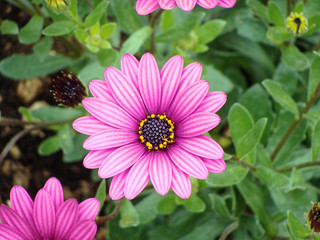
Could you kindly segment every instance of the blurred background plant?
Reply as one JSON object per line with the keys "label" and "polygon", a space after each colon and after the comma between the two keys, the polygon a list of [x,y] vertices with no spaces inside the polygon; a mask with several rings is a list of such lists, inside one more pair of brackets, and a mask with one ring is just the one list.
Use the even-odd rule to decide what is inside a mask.
{"label": "blurred background plant", "polygon": [[[74,119],[85,114],[83,107],[67,108],[56,104],[48,93],[41,104],[37,95],[29,101],[17,100],[17,93],[7,88],[21,86],[29,98],[34,89],[48,89],[52,78],[58,79],[60,70],[73,73],[86,87],[92,79],[104,79],[104,69],[108,66],[119,67],[122,54],[129,53],[139,57],[147,51],[154,53],[160,67],[172,56],[177,54],[184,57],[185,64],[196,61],[202,63],[204,69],[202,78],[210,82],[210,91],[225,91],[228,95],[228,102],[219,113],[222,118],[221,125],[207,134],[224,146],[227,170],[220,174],[210,174],[208,179],[203,181],[192,179],[193,193],[189,199],[182,200],[171,192],[165,196],[160,196],[152,189],[148,188],[134,200],[112,201],[106,195],[109,182],[98,178],[96,171],[80,170],[75,174],[80,175],[84,172],[91,188],[76,196],[82,199],[95,194],[105,206],[101,209],[100,228],[96,239],[221,239],[320,239],[309,228],[304,213],[308,213],[312,207],[311,201],[318,202],[320,179],[319,171],[320,161],[320,105],[318,96],[320,91],[320,0],[245,0],[239,0],[233,9],[216,8],[209,10],[197,7],[191,13],[176,9],[169,11],[158,11],[148,16],[139,16],[135,11],[135,1],[125,0],[88,0],[84,1],[68,0],[9,0],[1,2],[1,31],[2,59],[0,63],[1,83],[1,122],[2,134],[0,164],[1,201],[6,202],[11,185],[24,182],[15,181],[6,163],[20,161],[14,155],[13,149],[26,144],[24,136],[36,130],[44,130],[37,139],[38,155],[32,154],[33,160],[24,159],[21,166],[29,171],[28,182],[42,181],[34,175],[38,165],[46,167],[46,157],[62,158],[55,171],[67,180],[69,172],[61,169],[73,167],[83,168],[81,162],[87,151],[81,147],[86,136],[76,133],[71,126]],[[12,115],[9,104],[16,101],[11,107],[19,105],[20,118]],[[40,176],[49,178],[50,172]],[[76,181],[70,188],[78,188]],[[11,129],[20,127],[18,132]],[[11,51],[12,45],[18,46]]]}

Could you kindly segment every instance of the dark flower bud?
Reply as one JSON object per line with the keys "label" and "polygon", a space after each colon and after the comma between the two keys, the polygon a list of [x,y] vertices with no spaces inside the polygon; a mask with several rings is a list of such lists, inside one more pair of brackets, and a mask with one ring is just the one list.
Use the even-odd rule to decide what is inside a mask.
{"label": "dark flower bud", "polygon": [[311,229],[315,232],[320,232],[320,205],[317,203],[313,203],[313,208],[309,211],[308,216],[308,221]]}

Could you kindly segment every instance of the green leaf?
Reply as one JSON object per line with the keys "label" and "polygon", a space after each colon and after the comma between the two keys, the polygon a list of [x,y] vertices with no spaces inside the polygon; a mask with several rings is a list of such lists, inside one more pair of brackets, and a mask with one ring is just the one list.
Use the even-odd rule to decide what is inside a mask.
{"label": "green leaf", "polygon": [[81,111],[74,109],[69,109],[60,107],[52,106],[47,106],[31,111],[31,113],[32,117],[40,120],[44,122],[48,122],[63,121],[72,120],[76,118],[80,117],[83,115]]}
{"label": "green leaf", "polygon": [[162,14],[160,25],[162,30],[165,31],[174,26],[174,20],[172,11],[164,11]]}
{"label": "green leaf", "polygon": [[318,121],[313,129],[312,134],[312,142],[311,140],[312,146],[312,162],[319,161],[320,157],[320,140],[319,142],[320,136],[320,121]]}
{"label": "green leaf", "polygon": [[253,126],[247,133],[247,134],[243,136],[237,148],[237,156],[240,160],[242,158],[255,148],[260,141],[261,138],[267,122],[267,120],[266,118],[262,118],[256,122]]}
{"label": "green leaf", "polygon": [[[254,239],[263,239],[263,234],[264,236],[265,231],[259,222],[259,220],[254,216],[246,214],[242,214],[240,217],[239,221],[240,225],[240,228],[244,228],[244,229],[248,230]],[[248,239],[250,240],[252,238]],[[243,240],[242,238],[241,240]]]}
{"label": "green leaf", "polygon": [[50,50],[51,50],[52,43],[52,39],[49,37],[43,37],[38,43],[33,46],[33,52],[40,58],[38,59],[44,60],[47,56],[48,55]]}
{"label": "green leaf", "polygon": [[41,35],[41,30],[43,26],[43,18],[39,16],[33,16],[29,21],[20,31],[19,37],[19,41],[24,44],[30,44],[35,42],[38,41]]}
{"label": "green leaf", "polygon": [[153,31],[151,27],[147,26],[140,29],[136,32],[134,33],[124,42],[119,55],[121,56],[127,53],[132,54],[134,54],[133,55],[139,51],[139,50],[143,45],[147,39],[151,36],[152,32]]}
{"label": "green leaf", "polygon": [[297,106],[293,99],[290,96],[290,95],[283,90],[281,84],[272,80],[268,80],[268,79],[262,82],[263,85],[271,96],[272,96],[272,98],[284,108],[288,110],[294,114],[296,118],[298,117],[299,113],[298,107]]}
{"label": "green leaf", "polygon": [[234,145],[237,147],[241,141],[241,140],[246,133],[252,128],[254,122],[252,117],[248,110],[240,104],[236,103],[231,107],[228,117],[229,126],[229,130],[233,140]]}
{"label": "green leaf", "polygon": [[132,201],[126,200],[128,199],[123,199],[121,207],[120,214],[121,218],[119,222],[120,227],[124,228],[138,226],[139,224],[139,216],[136,209],[135,208],[131,202]]}
{"label": "green leaf", "polygon": [[15,35],[19,34],[19,28],[16,22],[9,20],[5,19],[7,20],[4,20],[1,24],[1,28],[0,28],[2,36],[3,35],[7,34],[11,34]]}
{"label": "green leaf", "polygon": [[304,190],[306,189],[306,185],[302,175],[300,171],[297,168],[293,168],[293,169],[290,176],[289,183],[289,184],[286,190],[285,190],[286,192],[298,189]]}
{"label": "green leaf", "polygon": [[278,44],[281,44],[286,41],[290,39],[291,38],[291,34],[287,31],[285,27],[276,26],[268,29],[267,34],[267,38],[272,41]]}
{"label": "green leaf", "polygon": [[288,223],[289,229],[293,236],[297,237],[298,238],[307,238],[312,232],[312,231],[302,224],[296,216],[289,210],[287,213]]}
{"label": "green leaf", "polygon": [[238,17],[236,18],[237,24],[237,31],[239,35],[244,37],[250,39],[255,42],[263,42],[265,41],[267,29],[265,25],[261,20],[255,19],[251,17]]}
{"label": "green leaf", "polygon": [[292,95],[295,91],[297,86],[298,80],[300,77],[298,73],[294,70],[290,68],[285,64],[284,63],[280,63],[277,67],[277,68],[273,76],[273,80],[280,82],[283,88],[288,94]]}
{"label": "green leaf", "polygon": [[164,196],[157,204],[157,208],[158,212],[164,215],[168,215],[174,212],[175,209],[177,205],[176,202],[176,196],[174,195],[166,195],[168,196]]}
{"label": "green leaf", "polygon": [[61,149],[60,144],[59,138],[56,134],[56,136],[49,137],[40,143],[39,147],[38,148],[38,154],[41,156],[48,156],[59,151]]}
{"label": "green leaf", "polygon": [[85,27],[90,27],[96,24],[100,19],[106,12],[109,2],[102,0],[94,9],[85,19],[84,23]]}
{"label": "green leaf", "polygon": [[105,201],[106,195],[106,180],[104,179],[102,179],[100,183],[96,193],[95,198],[99,200],[100,204],[99,212],[100,212],[102,208]]}
{"label": "green leaf", "polygon": [[92,60],[94,61],[89,61],[88,64],[83,67],[80,71],[78,75],[81,80],[87,85],[88,85],[91,80],[98,79],[104,79],[104,74],[105,68],[101,66],[97,60]]}
{"label": "green leaf", "polygon": [[246,2],[250,9],[260,18],[265,22],[267,23],[271,21],[269,19],[268,8],[266,6],[259,1],[257,0],[246,0]]}
{"label": "green leaf", "polygon": [[132,5],[129,0],[120,0],[122,1],[116,0],[111,0],[110,2],[114,13],[116,17],[117,21],[117,22],[120,26],[126,33],[131,34],[137,31],[141,28],[143,27],[142,21],[141,20],[135,9]]}
{"label": "green leaf", "polygon": [[275,2],[271,1],[269,1],[268,4],[268,12],[270,20],[274,25],[282,27],[285,27],[285,21],[280,10],[278,6]]}
{"label": "green leaf", "polygon": [[89,35],[84,29],[78,28],[74,30],[74,33],[76,37],[81,43],[85,43],[86,37],[87,39]]}
{"label": "green leaf", "polygon": [[87,136],[82,134],[77,134],[73,139],[73,146],[74,144],[73,150],[69,153],[68,154],[64,153],[63,155],[63,159],[65,163],[70,163],[78,161],[83,159],[84,157],[89,151],[85,149],[82,147],[84,142],[87,138]]}
{"label": "green leaf", "polygon": [[99,61],[101,65],[101,66],[106,67],[113,65],[116,61],[118,57],[118,52],[116,50],[112,49],[102,49],[98,52],[97,56]]}
{"label": "green leaf", "polygon": [[302,2],[298,2],[295,7],[293,11],[294,12],[299,13],[303,12],[304,7],[304,3]]}
{"label": "green leaf", "polygon": [[26,108],[22,106],[21,105],[18,109],[18,110],[22,115],[26,117],[28,121],[32,122],[33,120],[32,115],[31,117],[30,111]]}
{"label": "green leaf", "polygon": [[203,200],[195,194],[191,194],[191,196],[183,201],[184,206],[190,211],[196,213],[200,213],[204,211],[206,207],[206,206]]}
{"label": "green leaf", "polygon": [[238,183],[242,181],[247,174],[249,170],[236,163],[235,163],[228,161],[227,166],[225,171],[221,173],[210,173],[208,178],[207,178],[206,182],[212,186],[217,187],[224,187],[231,186]]}
{"label": "green leaf", "polygon": [[233,219],[233,218],[227,206],[225,201],[222,197],[217,194],[209,194],[209,196],[211,200],[211,204],[212,208],[215,212],[221,216],[226,218]]}
{"label": "green leaf", "polygon": [[72,152],[74,148],[73,138],[71,132],[72,134],[72,130],[69,124],[65,124],[59,129],[58,134],[59,138],[60,146],[64,154],[68,154]]}
{"label": "green leaf", "polygon": [[302,71],[308,68],[309,66],[309,62],[307,57],[302,53],[300,51],[295,45],[290,45],[288,46],[284,45],[281,50],[282,50],[282,61],[290,67],[299,71]]}
{"label": "green leaf", "polygon": [[226,25],[226,21],[221,19],[216,19],[208,21],[206,23],[202,25],[197,29],[196,33],[198,37],[198,43],[201,44],[206,44],[214,40],[222,31],[225,25]]}
{"label": "green leaf", "polygon": [[206,72],[204,77],[209,83],[210,84],[209,91],[222,91],[227,93],[232,91],[231,90],[234,88],[233,82],[225,75],[220,71],[212,66],[208,66],[206,69]]}
{"label": "green leaf", "polygon": [[36,77],[44,76],[57,71],[71,64],[72,60],[62,55],[57,54],[52,56],[49,55],[42,60],[36,54],[24,55],[20,55],[14,54],[9,57],[4,59],[0,63],[0,72],[7,77],[17,80],[24,80],[29,78]]}
{"label": "green leaf", "polygon": [[74,22],[70,21],[58,21],[60,22],[55,22],[46,27],[42,32],[44,35],[49,36],[58,36],[65,35],[71,32],[76,26]]}
{"label": "green leaf", "polygon": [[283,189],[288,186],[289,182],[289,178],[286,175],[276,172],[273,170],[269,168],[263,166],[260,166],[256,167],[256,172],[255,172],[261,181],[266,184],[268,188],[272,189],[277,188]]}
{"label": "green leaf", "polygon": [[102,39],[106,39],[110,37],[112,37],[110,36],[114,33],[116,26],[116,24],[114,23],[107,23],[103,25],[102,24],[100,31],[100,35]]}
{"label": "green leaf", "polygon": [[308,92],[308,101],[309,101],[320,83],[320,56],[315,55],[311,63],[311,66],[309,75]]}
{"label": "green leaf", "polygon": [[177,24],[170,28],[164,32],[156,36],[156,41],[158,42],[171,43],[179,40],[187,36],[190,32],[201,20],[204,16],[204,13],[195,13],[187,17],[184,21],[179,24]]}
{"label": "green leaf", "polygon": [[146,224],[155,219],[158,213],[157,209],[157,205],[158,201],[162,198],[161,195],[160,195],[154,191],[153,192],[146,197],[145,197],[135,205],[137,211],[139,215],[139,220],[140,224]]}

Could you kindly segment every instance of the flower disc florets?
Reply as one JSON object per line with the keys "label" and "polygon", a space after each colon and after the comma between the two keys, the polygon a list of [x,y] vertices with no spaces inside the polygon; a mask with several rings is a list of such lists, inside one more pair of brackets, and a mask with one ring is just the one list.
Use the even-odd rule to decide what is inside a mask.
{"label": "flower disc florets", "polygon": [[139,131],[139,136],[141,143],[145,144],[148,150],[154,150],[165,149],[170,144],[174,142],[174,123],[164,114],[160,115],[151,114],[145,119],[140,122]]}
{"label": "flower disc florets", "polygon": [[292,12],[288,18],[286,20],[286,24],[287,28],[295,34],[301,34],[307,31],[308,29],[308,23],[307,19],[303,16],[303,13],[300,13]]}
{"label": "flower disc florets", "polygon": [[308,216],[308,221],[311,229],[315,232],[320,232],[320,204],[318,203],[313,203],[313,208],[309,211]]}

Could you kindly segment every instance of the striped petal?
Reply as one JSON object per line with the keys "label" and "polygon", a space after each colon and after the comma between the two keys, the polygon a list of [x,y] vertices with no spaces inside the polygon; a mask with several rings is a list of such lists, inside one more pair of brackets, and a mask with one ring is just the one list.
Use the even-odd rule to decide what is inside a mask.
{"label": "striped petal", "polygon": [[180,56],[174,56],[168,61],[167,62],[162,69],[160,74],[161,76],[161,86],[162,90],[161,105],[159,109],[159,113],[164,113],[167,106],[168,105],[170,104],[174,97],[179,84],[183,68],[183,58]]}
{"label": "striped petal", "polygon": [[150,161],[149,170],[151,181],[156,191],[161,195],[165,195],[169,190],[171,185],[172,177],[172,173],[171,162],[169,158],[164,152],[160,151],[156,153],[155,153],[153,157]]}
{"label": "striped petal", "polygon": [[137,133],[129,131],[119,129],[115,131],[113,130],[106,130],[100,133],[91,136],[84,142],[83,147],[88,150],[103,150],[121,146],[137,141],[138,138]]}
{"label": "striped petal", "polygon": [[94,239],[94,237],[97,231],[97,227],[96,223],[92,220],[84,220],[86,221],[79,222],[71,231],[67,239],[72,240],[90,240]]}
{"label": "striped petal", "polygon": [[136,10],[139,15],[146,15],[156,10],[159,6],[158,1],[156,0],[137,0],[136,6]]}
{"label": "striped petal", "polygon": [[133,55],[129,54],[124,54],[121,60],[121,70],[134,85],[138,90],[138,78],[139,62]]}
{"label": "striped petal", "polygon": [[114,176],[110,185],[109,190],[109,195],[111,199],[116,200],[117,200],[123,197],[124,195],[124,189],[127,176],[128,173],[130,169],[129,167],[128,169]]}
{"label": "striped petal", "polygon": [[51,197],[49,193],[44,189],[40,189],[42,190],[39,190],[36,196],[34,204],[34,217],[36,226],[42,238],[47,239],[52,239],[54,234],[55,226],[55,208]]}
{"label": "striped petal", "polygon": [[208,171],[205,165],[201,159],[199,157],[188,152],[183,149],[178,145],[173,145],[169,147],[167,152],[171,159],[177,167],[181,169],[182,171],[195,178],[202,179],[206,179],[208,176]]}
{"label": "striped petal", "polygon": [[82,103],[86,110],[97,119],[109,125],[119,129],[136,130],[137,128],[137,120],[132,117],[124,110],[116,104],[99,99],[95,98],[85,98]]}
{"label": "striped petal", "polygon": [[170,10],[176,7],[177,5],[175,0],[158,0],[159,4],[161,8],[166,10]]}
{"label": "striped petal", "polygon": [[114,98],[116,99],[120,106],[133,116],[141,120],[145,118],[146,114],[145,115],[146,110],[145,109],[144,104],[137,89],[131,81],[127,79],[126,75],[120,71],[116,68],[112,67],[108,67],[105,72],[105,77],[109,88]]}
{"label": "striped petal", "polygon": [[115,99],[113,97],[110,92],[109,88],[108,90],[107,84],[105,81],[97,80],[93,80],[89,83],[89,87],[90,91],[95,98],[99,98],[109,102],[116,103]]}
{"label": "striped petal", "polygon": [[99,212],[100,202],[98,199],[94,198],[89,198],[79,204],[79,217],[77,221],[80,222],[84,220],[94,220]]}
{"label": "striped petal", "polygon": [[65,236],[67,236],[68,232],[72,229],[77,221],[78,217],[79,208],[76,199],[68,199],[61,205],[57,212],[56,217],[56,225],[54,239],[65,239]]}
{"label": "striped petal", "polygon": [[218,0],[217,6],[218,5],[224,8],[230,8],[234,6],[236,2],[236,0]]}
{"label": "striped petal", "polygon": [[176,2],[179,7],[180,8],[185,11],[191,11],[195,6],[197,0],[176,0]]}
{"label": "striped petal", "polygon": [[140,63],[138,79],[140,92],[149,113],[150,114],[156,114],[160,103],[161,95],[161,85],[159,69],[155,59],[151,53],[147,53],[142,56]]}
{"label": "striped petal", "polygon": [[175,132],[177,136],[182,137],[192,137],[200,135],[206,132],[207,132],[215,127],[219,124],[221,120],[219,116],[213,113],[205,112],[198,112],[200,113],[195,113],[190,115],[178,124]]}
{"label": "striped petal", "polygon": [[217,173],[221,173],[221,172],[225,171],[226,167],[225,161],[222,159],[215,160],[211,159],[203,158],[202,159],[207,168],[209,172]]}
{"label": "striped petal", "polygon": [[218,0],[197,0],[197,4],[204,8],[209,9],[216,7],[217,3]]}
{"label": "striped petal", "polygon": [[44,186],[44,188],[50,195],[52,200],[55,207],[55,211],[57,211],[62,204],[64,200],[63,188],[60,182],[57,178],[53,177],[49,178],[51,179],[48,179]]}
{"label": "striped petal", "polygon": [[151,158],[150,154],[145,154],[142,158],[133,165],[128,174],[127,179],[125,185],[124,194],[127,199],[130,200],[136,197],[145,187],[148,183],[150,179],[149,174],[149,163]]}
{"label": "striped petal", "polygon": [[172,182],[171,187],[174,192],[181,198],[186,199],[190,197],[191,193],[191,182],[189,176],[172,163]]}
{"label": "striped petal", "polygon": [[87,116],[76,119],[73,123],[73,128],[77,131],[84,134],[88,135],[92,135],[101,131],[107,130],[112,128],[94,117],[90,116]]}
{"label": "striped petal", "polygon": [[209,92],[195,111],[196,112],[207,112],[216,113],[225,103],[227,99],[227,95],[226,94],[222,92],[217,91],[215,92]]}
{"label": "striped petal", "polygon": [[130,167],[136,162],[140,159],[140,158],[145,152],[145,148],[142,144],[138,143],[133,143],[119,148],[112,152],[104,161],[99,169],[98,174],[100,178],[108,178],[116,175],[124,171]]}
{"label": "striped petal", "polygon": [[2,223],[8,225],[12,227],[12,228],[19,229],[19,231],[24,238],[24,239],[29,240],[33,240],[34,238],[32,233],[29,227],[26,223],[24,219],[22,217],[9,207],[5,205],[0,205],[0,218]]}
{"label": "striped petal", "polygon": [[11,227],[8,225],[1,223],[0,224],[0,239],[5,240],[26,240],[24,236],[15,228]]}
{"label": "striped petal", "polygon": [[83,164],[85,168],[92,169],[99,168],[104,160],[117,148],[112,148],[110,149],[102,150],[90,151],[86,156],[83,161]]}
{"label": "striped petal", "polygon": [[175,140],[178,145],[182,148],[191,153],[198,156],[211,159],[219,159],[223,158],[224,153],[223,150],[219,144],[212,139],[206,136],[202,135],[199,136],[191,138],[178,138],[178,136]]}

